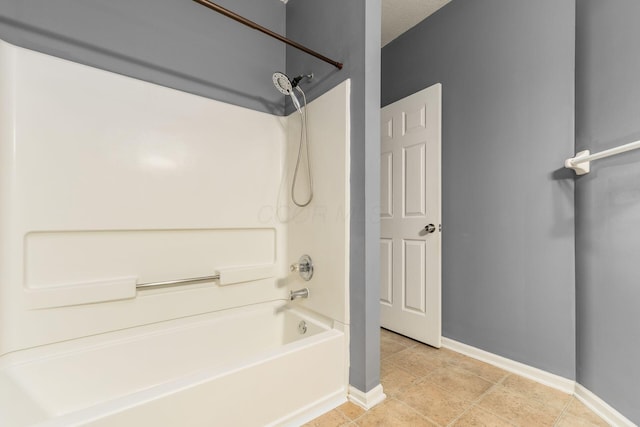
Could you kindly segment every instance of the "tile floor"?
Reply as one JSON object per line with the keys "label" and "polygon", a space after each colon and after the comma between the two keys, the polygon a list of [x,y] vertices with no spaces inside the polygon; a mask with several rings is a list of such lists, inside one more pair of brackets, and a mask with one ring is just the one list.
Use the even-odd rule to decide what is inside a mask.
{"label": "tile floor", "polygon": [[347,403],[310,422],[306,426],[321,427],[346,426],[488,426],[494,427],[511,426],[531,426],[584,427],[608,425],[573,397],[506,371],[446,349],[435,349],[389,331],[381,329],[381,380],[387,400],[367,412],[352,403]]}

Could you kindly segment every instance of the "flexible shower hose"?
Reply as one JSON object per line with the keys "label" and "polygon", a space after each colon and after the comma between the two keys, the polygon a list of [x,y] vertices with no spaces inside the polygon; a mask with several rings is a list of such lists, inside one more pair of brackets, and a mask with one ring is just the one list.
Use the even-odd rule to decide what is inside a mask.
{"label": "flexible shower hose", "polygon": [[[291,196],[294,204],[299,207],[304,207],[310,204],[313,198],[313,187],[311,171],[309,148],[309,141],[307,119],[307,103],[305,93],[296,85],[296,89],[302,94],[304,106],[304,110],[300,110],[301,118],[301,129],[298,153],[291,189]],[[306,160],[308,173],[309,191],[309,196],[307,201],[299,204],[295,197],[295,190],[297,178],[302,157],[303,146],[306,146]]]}

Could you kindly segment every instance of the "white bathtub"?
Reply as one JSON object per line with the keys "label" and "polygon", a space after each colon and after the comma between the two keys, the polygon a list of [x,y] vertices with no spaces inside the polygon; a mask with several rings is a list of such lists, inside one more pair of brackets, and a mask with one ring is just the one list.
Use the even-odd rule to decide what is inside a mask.
{"label": "white bathtub", "polygon": [[[0,367],[0,406],[0,425],[4,427],[139,426],[235,426],[297,425],[345,401],[347,381],[347,341],[343,326],[281,301],[276,301],[110,333],[43,347],[4,356]],[[299,333],[300,321],[306,322],[306,334]]]}

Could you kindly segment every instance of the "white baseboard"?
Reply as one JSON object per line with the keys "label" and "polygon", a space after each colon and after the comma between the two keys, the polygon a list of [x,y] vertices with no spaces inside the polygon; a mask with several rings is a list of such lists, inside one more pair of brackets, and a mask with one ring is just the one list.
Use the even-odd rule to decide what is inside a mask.
{"label": "white baseboard", "polygon": [[382,402],[386,397],[383,391],[383,386],[380,384],[374,388],[366,393],[350,385],[349,387],[348,400],[357,405],[367,410]]}
{"label": "white baseboard", "polygon": [[627,427],[637,427],[637,425],[632,422],[621,414],[600,398],[580,384],[576,384],[575,389],[575,395],[577,399],[608,423],[614,426]]}
{"label": "white baseboard", "polygon": [[442,342],[443,347],[447,348],[475,359],[485,362],[521,376],[569,394],[574,394],[575,390],[575,381],[560,376],[492,353],[443,337]]}
{"label": "white baseboard", "polygon": [[442,346],[449,349],[503,369],[556,389],[566,393],[572,394],[587,407],[608,423],[614,426],[627,427],[639,427],[629,420],[596,395],[581,385],[574,381],[522,363],[464,344],[448,338],[442,337]]}

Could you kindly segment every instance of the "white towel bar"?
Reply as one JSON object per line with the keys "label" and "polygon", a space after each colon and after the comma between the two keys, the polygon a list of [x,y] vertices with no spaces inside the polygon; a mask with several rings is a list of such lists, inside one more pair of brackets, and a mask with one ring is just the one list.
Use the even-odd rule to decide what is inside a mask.
{"label": "white towel bar", "polygon": [[590,172],[590,161],[596,160],[608,157],[617,154],[633,150],[640,148],[640,141],[636,141],[597,153],[591,154],[589,150],[578,152],[574,158],[567,159],[565,162],[565,167],[568,168],[573,169],[577,175],[583,175]]}

